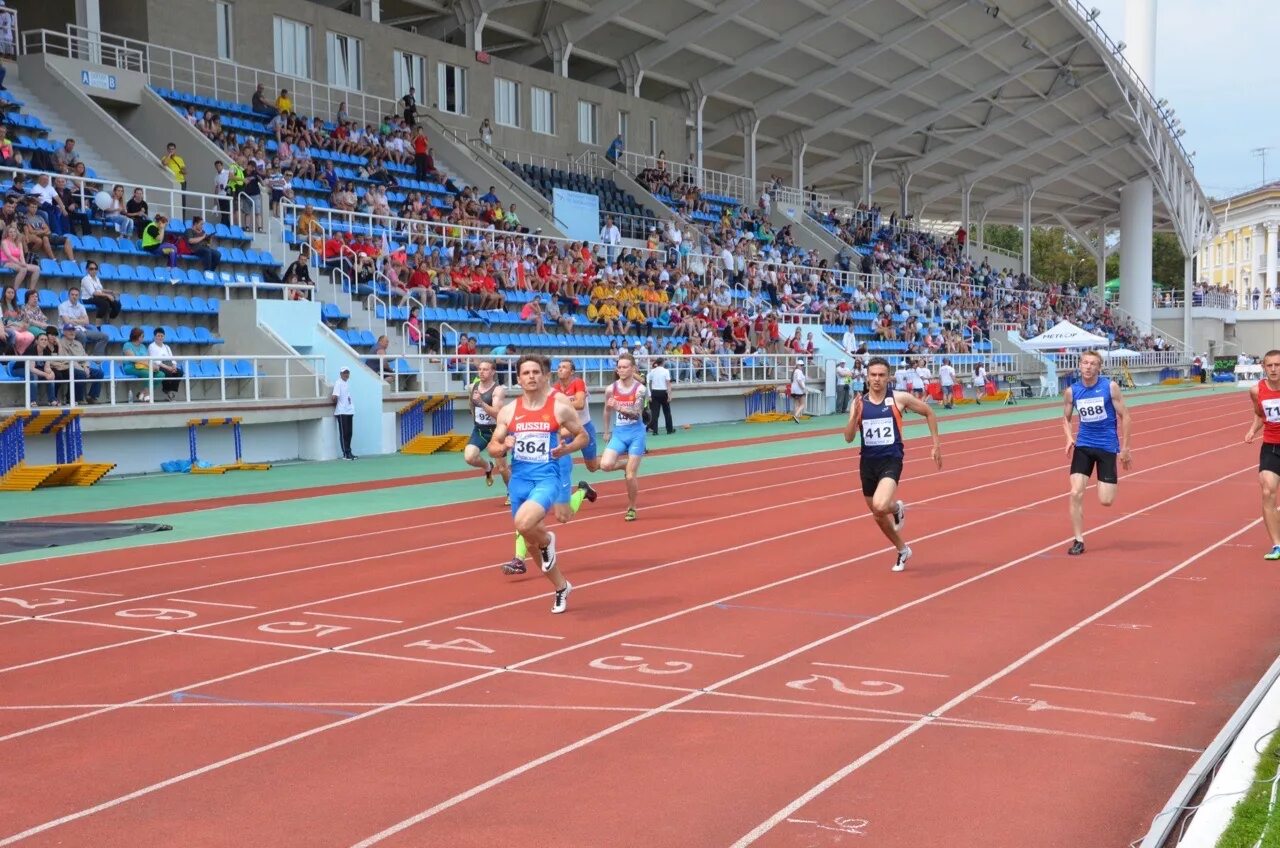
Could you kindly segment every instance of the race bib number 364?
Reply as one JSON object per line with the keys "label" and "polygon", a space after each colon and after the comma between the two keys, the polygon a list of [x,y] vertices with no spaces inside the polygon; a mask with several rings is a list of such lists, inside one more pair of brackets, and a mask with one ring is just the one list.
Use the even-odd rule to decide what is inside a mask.
{"label": "race bib number 364", "polygon": [[551,437],[551,432],[531,432],[517,434],[514,450],[514,458],[518,461],[532,463],[546,463],[550,461]]}

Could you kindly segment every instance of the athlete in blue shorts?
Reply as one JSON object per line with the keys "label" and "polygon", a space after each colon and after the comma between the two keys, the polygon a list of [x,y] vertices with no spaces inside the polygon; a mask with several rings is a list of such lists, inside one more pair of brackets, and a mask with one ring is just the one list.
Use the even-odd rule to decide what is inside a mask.
{"label": "athlete in blue shorts", "polygon": [[[1108,378],[1101,376],[1102,356],[1095,351],[1085,351],[1080,358],[1080,378],[1065,392],[1063,425],[1066,438],[1066,450],[1071,457],[1070,476],[1070,511],[1074,540],[1067,553],[1072,556],[1084,554],[1084,494],[1095,468],[1098,482],[1098,499],[1101,506],[1110,507],[1114,502],[1118,483],[1117,458],[1126,471],[1132,466],[1129,450],[1131,420],[1118,386]],[[1071,424],[1073,413],[1081,418],[1077,434],[1073,434]]]}
{"label": "athlete in blue shorts", "polygon": [[558,363],[557,374],[557,381],[552,387],[567,397],[579,415],[580,420],[589,437],[589,442],[581,451],[586,469],[591,472],[599,470],[597,435],[591,416],[588,390],[584,380],[577,375],[575,366],[572,360],[565,358]]}
{"label": "athlete in blue shorts", "polygon": [[[562,396],[549,394],[550,361],[545,357],[527,353],[517,362],[517,376],[524,395],[500,410],[489,449],[491,457],[511,454],[511,507],[516,531],[539,552],[541,568],[556,589],[552,612],[557,614],[565,612],[571,585],[558,570],[554,534],[545,528],[544,519],[561,497],[561,472],[559,460],[587,443],[587,437],[572,406]],[[562,428],[572,438],[567,444],[559,440]]]}
{"label": "athlete in blue shorts", "polygon": [[634,359],[628,354],[621,354],[617,361],[618,379],[606,389],[605,415],[608,421],[611,411],[613,429],[600,460],[600,469],[610,472],[624,466],[628,505],[624,520],[635,521],[638,492],[637,472],[646,450],[646,430],[642,415],[648,388],[636,379]]}

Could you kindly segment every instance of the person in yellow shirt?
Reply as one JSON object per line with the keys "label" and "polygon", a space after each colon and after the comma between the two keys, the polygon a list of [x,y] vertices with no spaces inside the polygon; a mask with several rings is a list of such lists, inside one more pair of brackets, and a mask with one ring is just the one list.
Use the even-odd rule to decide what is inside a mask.
{"label": "person in yellow shirt", "polygon": [[171,176],[181,189],[185,191],[187,187],[187,177],[185,160],[177,154],[175,143],[171,142],[166,145],[165,155],[161,159],[161,165],[170,172]]}
{"label": "person in yellow shirt", "polygon": [[590,295],[592,302],[600,302],[609,296],[609,290],[602,279],[598,279],[596,283],[591,290]]}
{"label": "person in yellow shirt", "polygon": [[627,307],[626,314],[628,322],[642,324],[646,323],[646,317],[637,304],[633,303]]}
{"label": "person in yellow shirt", "polygon": [[587,320],[594,322],[599,319],[599,311],[598,301],[593,298],[586,311]]}
{"label": "person in yellow shirt", "polygon": [[293,105],[288,93],[288,89],[281,89],[279,96],[277,98],[275,105],[278,111],[282,113],[285,112],[292,114],[294,110]]}

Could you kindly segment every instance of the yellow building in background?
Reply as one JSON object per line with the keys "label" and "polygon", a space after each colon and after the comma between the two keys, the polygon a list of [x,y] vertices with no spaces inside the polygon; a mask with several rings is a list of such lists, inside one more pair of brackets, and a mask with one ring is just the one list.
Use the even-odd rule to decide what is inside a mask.
{"label": "yellow building in background", "polygon": [[1201,248],[1198,259],[1198,276],[1200,281],[1210,286],[1224,286],[1235,292],[1242,307],[1250,307],[1255,292],[1273,301],[1277,283],[1277,268],[1280,263],[1280,180],[1259,186],[1229,198],[1215,201],[1212,207],[1218,222],[1218,233],[1208,245]]}

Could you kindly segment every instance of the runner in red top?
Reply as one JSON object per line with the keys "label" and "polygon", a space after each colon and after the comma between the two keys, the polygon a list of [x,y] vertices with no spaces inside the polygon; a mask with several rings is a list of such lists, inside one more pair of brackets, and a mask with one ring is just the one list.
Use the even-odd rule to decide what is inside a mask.
{"label": "runner in red top", "polygon": [[1245,436],[1245,443],[1252,443],[1260,430],[1263,434],[1259,465],[1259,480],[1262,493],[1263,518],[1273,544],[1272,548],[1263,558],[1269,560],[1280,560],[1280,511],[1277,507],[1277,491],[1280,486],[1280,350],[1271,350],[1264,355],[1262,363],[1265,377],[1249,390],[1255,418]]}

